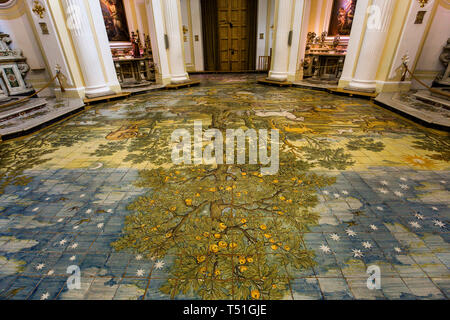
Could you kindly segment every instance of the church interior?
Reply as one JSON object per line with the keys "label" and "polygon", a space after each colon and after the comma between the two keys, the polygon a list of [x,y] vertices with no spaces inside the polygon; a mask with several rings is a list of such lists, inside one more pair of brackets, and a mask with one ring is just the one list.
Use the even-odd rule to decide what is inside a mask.
{"label": "church interior", "polygon": [[450,296],[450,2],[446,0],[0,0],[0,300],[281,300],[448,300]]}

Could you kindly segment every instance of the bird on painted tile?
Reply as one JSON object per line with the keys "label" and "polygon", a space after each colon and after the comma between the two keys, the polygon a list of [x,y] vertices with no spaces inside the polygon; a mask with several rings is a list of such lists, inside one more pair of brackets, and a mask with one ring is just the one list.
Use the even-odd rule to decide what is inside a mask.
{"label": "bird on painted tile", "polygon": [[371,249],[372,248],[372,244],[370,242],[366,241],[367,242],[362,242],[363,247],[367,249]]}
{"label": "bird on painted tile", "polygon": [[165,264],[164,261],[160,260],[155,264],[155,269],[158,270],[162,269],[163,268]]}
{"label": "bird on painted tile", "polygon": [[350,229],[347,229],[346,232],[348,236],[352,237],[356,236],[357,233]]}
{"label": "bird on painted tile", "polygon": [[363,254],[360,249],[352,249],[352,253],[355,258],[358,258],[363,256]]}
{"label": "bird on painted tile", "polygon": [[412,227],[417,229],[421,228],[421,226],[418,222],[412,221],[408,223],[412,226]]}
{"label": "bird on painted tile", "polygon": [[322,252],[326,253],[330,253],[331,251],[329,247],[323,244],[320,246],[320,248],[322,251]]}
{"label": "bird on painted tile", "polygon": [[334,233],[330,235],[330,238],[335,241],[339,241],[340,240],[340,236],[335,233]]}
{"label": "bird on painted tile", "polygon": [[434,225],[439,227],[442,228],[445,226],[445,225],[446,224],[441,221],[434,219],[436,220],[433,220]]}

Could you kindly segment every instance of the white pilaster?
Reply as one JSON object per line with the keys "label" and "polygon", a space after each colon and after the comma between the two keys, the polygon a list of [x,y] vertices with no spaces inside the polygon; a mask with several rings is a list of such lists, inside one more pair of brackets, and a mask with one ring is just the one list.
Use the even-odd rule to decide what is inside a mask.
{"label": "white pilaster", "polygon": [[371,91],[376,89],[376,75],[383,50],[388,33],[393,11],[396,2],[392,0],[373,0],[372,4],[369,8],[369,16],[367,20],[367,25],[358,60],[356,70],[350,85],[351,88]]}
{"label": "white pilaster", "polygon": [[181,83],[189,80],[189,77],[186,71],[183,48],[182,33],[181,20],[179,8],[180,6],[179,0],[164,0],[163,3],[164,13],[166,25],[166,32],[168,40],[168,53],[170,73],[172,83]]}
{"label": "white pilaster", "polygon": [[105,78],[101,65],[101,60],[98,53],[95,40],[88,16],[89,13],[85,5],[84,1],[76,0],[62,0],[63,7],[66,14],[68,28],[69,28],[73,43],[79,62],[85,84],[85,93],[87,97],[92,97],[112,94]]}
{"label": "white pilaster", "polygon": [[287,80],[288,76],[289,54],[290,47],[288,43],[291,26],[293,4],[292,0],[278,0],[278,7],[275,37],[274,41],[275,41],[271,70],[270,70],[268,79],[281,82]]}

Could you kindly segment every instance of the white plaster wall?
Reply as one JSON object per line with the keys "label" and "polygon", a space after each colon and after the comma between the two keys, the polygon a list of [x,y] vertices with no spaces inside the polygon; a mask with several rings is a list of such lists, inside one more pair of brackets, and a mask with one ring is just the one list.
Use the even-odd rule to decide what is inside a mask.
{"label": "white plaster wall", "polygon": [[201,5],[200,0],[190,0],[192,20],[192,35],[194,38],[193,44],[194,46],[194,53],[195,71],[204,71],[204,62],[203,47],[202,28]]}
{"label": "white plaster wall", "polygon": [[[258,2],[258,6],[257,31],[257,38],[256,61],[256,67],[258,68],[259,57],[265,55],[266,45],[266,39],[268,35],[267,36],[266,29],[267,14],[268,6],[268,0],[259,0]],[[260,34],[264,35],[264,39],[260,39]]]}
{"label": "white plaster wall", "polygon": [[[430,18],[431,12],[435,1],[431,0],[424,8],[421,8],[418,2],[411,2],[408,14],[395,56],[389,75],[389,79],[393,79],[396,75],[402,64],[402,57],[406,54],[410,59],[410,67],[416,59],[425,30]],[[422,24],[414,24],[418,11],[427,11]]]}
{"label": "white plaster wall", "polygon": [[184,33],[183,36],[182,40],[184,45],[185,56],[185,60],[187,67],[192,67],[193,65],[193,61],[191,51],[191,27],[189,21],[189,7],[188,2],[191,0],[181,0],[180,2],[181,8],[182,22],[182,26],[185,26],[188,30],[188,32]]}
{"label": "white plaster wall", "polygon": [[42,69],[46,67],[42,54],[27,16],[25,12],[22,16],[16,19],[6,20],[0,20],[0,31],[9,34],[12,40],[11,47],[14,49],[21,49],[24,55],[27,59],[27,63],[30,65],[31,69]]}
{"label": "white plaster wall", "polygon": [[445,45],[449,37],[450,39],[450,10],[440,5],[439,5],[427,37],[422,50],[421,55],[418,61],[416,68],[417,71],[439,71],[443,70],[443,65],[439,60],[439,56],[442,52],[442,49]]}

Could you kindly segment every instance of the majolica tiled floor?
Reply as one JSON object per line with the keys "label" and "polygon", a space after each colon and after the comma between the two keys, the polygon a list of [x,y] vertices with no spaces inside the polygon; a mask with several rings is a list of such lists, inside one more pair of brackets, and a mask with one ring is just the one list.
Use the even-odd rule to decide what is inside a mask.
{"label": "majolica tiled floor", "polygon": [[[285,89],[255,85],[255,76],[216,76],[201,76],[201,87],[172,91],[160,91],[122,101],[96,106],[83,114],[26,138],[0,144],[0,298],[5,299],[448,299],[450,293],[449,172],[450,142],[448,134],[426,130],[366,101],[295,88]],[[276,128],[280,130],[280,171],[274,176],[260,176],[258,165],[172,166],[170,136],[174,129],[185,128],[192,132],[194,119],[217,128]],[[381,268],[381,290],[367,289],[367,268],[373,264]],[[66,282],[69,276],[66,268],[79,265],[81,273],[81,290],[68,290]]]}

